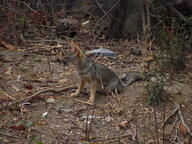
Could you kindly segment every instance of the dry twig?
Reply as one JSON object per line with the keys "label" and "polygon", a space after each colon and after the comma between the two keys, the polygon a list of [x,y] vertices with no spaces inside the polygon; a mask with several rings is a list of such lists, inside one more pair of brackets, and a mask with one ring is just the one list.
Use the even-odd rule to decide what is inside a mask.
{"label": "dry twig", "polygon": [[129,138],[127,139],[130,143],[134,144],[138,144],[140,143],[136,141],[130,138],[129,139],[130,134],[125,134],[127,135],[123,135],[119,136],[106,139],[104,139],[94,140],[95,144],[97,142],[109,142],[110,140],[110,142],[118,139],[125,138]]}
{"label": "dry twig", "polygon": [[169,114],[165,119],[161,126],[161,128],[165,127],[165,124],[166,126],[169,122],[170,124],[170,120],[174,119],[172,118],[176,116],[175,115],[178,113],[179,107],[178,105],[174,110],[174,111]]}
{"label": "dry twig", "polygon": [[174,111],[166,117],[164,122],[162,123],[161,127],[165,127],[165,125],[169,124],[171,120],[175,117],[176,114],[178,114],[179,118],[180,119],[182,124],[183,124],[187,131],[187,132],[190,136],[192,139],[192,134],[190,130],[190,129],[185,122],[181,112],[180,107],[181,106],[177,105]]}
{"label": "dry twig", "polygon": [[43,93],[50,92],[58,93],[64,91],[70,90],[71,89],[75,89],[75,87],[65,87],[67,88],[62,88],[58,89],[54,88],[49,88],[38,91],[28,97],[24,98],[20,100],[4,106],[1,106],[0,109],[1,109],[13,106],[14,105],[16,105],[20,103],[29,101],[33,99],[39,95]]}
{"label": "dry twig", "polygon": [[11,99],[15,100],[17,99],[7,93],[3,91],[0,91],[0,93],[4,94],[5,96]]}

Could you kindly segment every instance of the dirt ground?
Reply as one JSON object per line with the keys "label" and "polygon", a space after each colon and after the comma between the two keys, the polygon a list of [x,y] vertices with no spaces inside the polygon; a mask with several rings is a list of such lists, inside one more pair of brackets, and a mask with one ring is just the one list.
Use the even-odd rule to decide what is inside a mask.
{"label": "dirt ground", "polygon": [[[168,95],[163,103],[158,106],[153,107],[146,105],[147,99],[144,93],[146,82],[137,82],[128,87],[122,93],[107,96],[99,94],[96,98],[96,106],[90,106],[76,101],[70,97],[75,89],[69,89],[65,91],[57,93],[50,93],[52,92],[43,93],[31,100],[19,104],[10,108],[4,108],[0,110],[0,143],[16,143],[20,144],[29,143],[44,143],[48,144],[65,143],[71,144],[98,143],[110,143],[114,144],[137,143],[156,143],[157,136],[161,144],[164,136],[164,143],[178,142],[177,138],[183,137],[177,130],[179,119],[173,118],[170,123],[163,129],[161,126],[166,116],[176,108],[176,104],[180,104],[180,108],[185,122],[191,130],[192,120],[192,89],[191,72],[186,70],[185,74],[177,74],[174,81],[172,94]],[[78,78],[74,67],[71,62],[67,62],[60,64],[56,62],[58,57],[54,55],[48,56],[41,53],[31,52],[25,53],[10,51],[6,49],[2,49],[1,54],[4,55],[4,62],[1,63],[0,84],[0,88],[1,92],[0,97],[0,101],[2,106],[11,102],[25,98],[42,89],[54,87],[76,87],[78,83]],[[120,76],[130,70],[143,71],[145,64],[143,61],[144,56],[135,56],[130,54],[128,47],[123,47],[123,45],[132,45],[126,41],[122,44],[118,42],[114,42],[114,46],[110,48],[119,55],[118,59],[113,60],[102,58],[98,62],[103,63],[112,69]],[[88,100],[88,93],[82,93],[78,99],[84,100]],[[69,47],[64,51],[71,51]],[[114,50],[118,47],[118,51]]]}
{"label": "dirt ground", "polygon": [[[62,57],[56,54],[49,53],[47,46],[52,46],[48,44],[46,46],[39,48],[39,45],[24,47],[26,48],[18,48],[14,51],[1,47],[0,66],[0,144],[66,144],[97,144],[101,143],[112,144],[135,144],[144,143],[148,144],[159,143],[184,143],[184,141],[190,143],[190,137],[188,132],[192,130],[192,61],[190,53],[188,57],[187,69],[175,75],[166,87],[168,93],[163,99],[160,105],[151,106],[147,105],[146,85],[147,81],[136,82],[124,89],[124,91],[118,94],[109,95],[97,94],[94,107],[79,102],[70,97],[75,90],[78,83],[78,77],[73,65],[68,57],[72,51],[68,44],[61,46],[61,49],[64,53],[63,61],[60,64]],[[109,67],[120,76],[129,71],[138,71],[143,72],[147,65],[154,62],[145,62],[146,54],[140,56],[136,56],[130,53],[130,48],[135,47],[142,50],[142,42],[130,42],[126,40],[108,40],[102,39],[94,44],[92,44],[88,37],[84,36],[80,41],[82,48],[88,50],[94,49],[95,47],[102,46],[111,50],[118,54],[117,59],[107,59],[102,57],[97,61]],[[52,92],[44,92],[38,95],[31,100],[22,102],[18,104],[3,108],[2,107],[8,104],[27,98],[37,92],[49,88],[57,89],[62,88],[67,88],[62,91],[54,93]],[[83,100],[87,100],[89,96],[89,89],[85,90],[77,99]],[[177,116],[178,110],[181,115]],[[176,110],[178,103],[180,107]],[[176,112],[173,114],[175,108]]]}

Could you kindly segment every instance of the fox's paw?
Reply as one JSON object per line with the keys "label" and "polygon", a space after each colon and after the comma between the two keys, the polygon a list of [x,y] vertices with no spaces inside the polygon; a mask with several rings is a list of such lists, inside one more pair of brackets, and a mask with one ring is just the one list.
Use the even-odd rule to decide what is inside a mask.
{"label": "fox's paw", "polygon": [[94,105],[94,102],[87,100],[89,101],[84,101],[74,98],[75,101],[78,102],[90,105]]}

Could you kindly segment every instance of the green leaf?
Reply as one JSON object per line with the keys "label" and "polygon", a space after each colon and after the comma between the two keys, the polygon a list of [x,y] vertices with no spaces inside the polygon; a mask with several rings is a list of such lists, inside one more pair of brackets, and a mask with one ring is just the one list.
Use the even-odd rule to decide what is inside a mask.
{"label": "green leaf", "polygon": [[19,17],[18,21],[19,19],[19,24],[20,24],[24,25],[25,21],[25,16],[19,16]]}

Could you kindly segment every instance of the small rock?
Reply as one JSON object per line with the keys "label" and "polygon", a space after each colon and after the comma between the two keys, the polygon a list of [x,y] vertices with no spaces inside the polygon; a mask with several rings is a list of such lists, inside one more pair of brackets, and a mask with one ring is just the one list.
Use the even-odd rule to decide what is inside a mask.
{"label": "small rock", "polygon": [[110,122],[114,119],[110,116],[107,116],[105,119],[108,124]]}
{"label": "small rock", "polygon": [[22,80],[21,75],[18,75],[16,81],[18,82]]}
{"label": "small rock", "polygon": [[151,77],[151,82],[157,82],[157,78],[155,77]]}
{"label": "small rock", "polygon": [[45,117],[43,118],[47,117],[48,113],[49,112],[45,112],[42,114],[42,117]]}
{"label": "small rock", "polygon": [[49,98],[45,101],[47,101],[47,103],[54,103],[55,101],[55,99],[53,98]]}
{"label": "small rock", "polygon": [[59,37],[59,35],[63,35],[71,37],[73,37],[77,34],[75,26],[78,22],[78,20],[72,19],[63,19],[58,25],[56,28],[56,33]]}
{"label": "small rock", "polygon": [[139,48],[131,47],[130,50],[131,54],[138,56],[141,56],[142,54],[141,50]]}
{"label": "small rock", "polygon": [[65,122],[69,122],[69,119],[65,118],[62,120]]}

